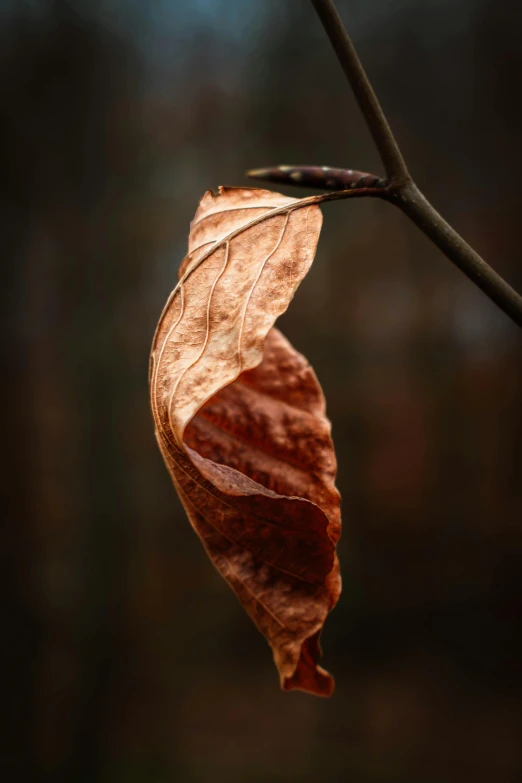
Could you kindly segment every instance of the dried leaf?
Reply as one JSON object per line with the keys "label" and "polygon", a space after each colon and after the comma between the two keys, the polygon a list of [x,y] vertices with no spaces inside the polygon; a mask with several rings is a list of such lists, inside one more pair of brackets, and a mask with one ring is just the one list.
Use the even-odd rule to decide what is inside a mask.
{"label": "dried leaf", "polygon": [[331,694],[334,680],[316,664],[320,656],[319,637],[325,618],[339,597],[340,581],[335,545],[340,533],[339,496],[334,484],[336,465],[322,390],[310,365],[272,325],[284,311],[313,260],[322,220],[319,207],[261,189],[221,188],[217,194],[205,193],[191,226],[188,254],[180,267],[180,281],[168,301],[157,327],[151,354],[151,401],[159,446],[189,518],[211,558],[271,646],[284,690],[297,688],[321,695]]}

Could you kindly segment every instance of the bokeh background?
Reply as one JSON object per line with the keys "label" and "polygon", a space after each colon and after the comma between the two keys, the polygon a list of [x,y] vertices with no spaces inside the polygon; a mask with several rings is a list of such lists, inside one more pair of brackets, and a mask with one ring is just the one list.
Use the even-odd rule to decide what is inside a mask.
{"label": "bokeh background", "polygon": [[[344,531],[340,549],[345,591],[324,632],[325,666],[335,674],[338,688],[330,701],[280,691],[269,648],[208,561],[178,502],[153,437],[146,382],[151,336],[185,250],[188,225],[203,192],[220,184],[248,185],[244,170],[277,162],[339,165],[382,173],[379,159],[313,9],[307,0],[1,0],[0,11],[2,222],[2,365],[5,387],[2,463],[1,765],[4,779],[88,783],[511,783],[522,781],[522,343],[519,332],[394,207],[371,200],[328,204],[317,259],[280,326],[316,369],[326,394],[339,460],[338,484],[343,494]],[[419,184],[448,219],[511,282],[521,290],[520,237],[522,8],[518,0],[338,0],[340,8]]]}

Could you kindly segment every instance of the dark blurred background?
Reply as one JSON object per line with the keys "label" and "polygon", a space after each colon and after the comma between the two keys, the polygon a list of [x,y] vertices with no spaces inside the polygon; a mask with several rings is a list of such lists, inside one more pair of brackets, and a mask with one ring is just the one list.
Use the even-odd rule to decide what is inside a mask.
{"label": "dark blurred background", "polygon": [[[2,216],[2,365],[6,391],[2,445],[1,765],[4,779],[85,783],[512,783],[522,781],[522,373],[520,333],[396,209],[371,200],[328,204],[317,259],[280,326],[312,363],[324,387],[337,447],[344,516],[341,547],[345,591],[324,632],[325,666],[335,674],[338,688],[330,701],[280,692],[270,650],[208,561],[179,504],[154,440],[147,388],[148,353],[153,331],[184,254],[189,222],[204,191],[220,184],[248,184],[245,169],[282,162],[348,166],[381,173],[379,159],[314,12],[306,0],[1,0],[0,37]],[[522,115],[520,111],[522,8],[518,0],[338,0],[340,8],[419,184],[450,221],[509,281],[522,290],[520,197]]]}

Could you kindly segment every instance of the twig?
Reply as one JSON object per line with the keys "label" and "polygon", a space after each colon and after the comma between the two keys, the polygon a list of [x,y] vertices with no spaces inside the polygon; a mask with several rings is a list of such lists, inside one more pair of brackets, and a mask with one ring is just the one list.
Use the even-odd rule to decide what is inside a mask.
{"label": "twig", "polygon": [[377,97],[351,40],[338,13],[333,0],[311,0],[333,47],[350,85],[380,154],[388,179],[397,184],[410,178],[409,173],[401,152]]}
{"label": "twig", "polygon": [[[339,199],[358,193],[359,184],[365,186],[360,189],[360,196],[369,195],[385,199],[399,207],[437,246],[453,263],[515,322],[522,327],[522,297],[476,253],[473,249],[444,219],[427,200],[411,178],[401,152],[384,113],[332,0],[311,0],[347,77],[379,152],[388,178],[388,183],[373,175],[364,175],[360,172],[324,167],[280,167],[251,171],[250,175],[264,180],[324,188],[334,187],[353,188],[335,194],[334,198]],[[326,174],[321,180],[320,172],[335,171],[328,186]],[[358,176],[371,177],[359,183],[355,181]],[[323,200],[330,200],[327,193]]]}
{"label": "twig", "polygon": [[374,91],[336,9],[333,0],[311,0],[348,79],[378,149],[390,182],[386,197],[401,208],[430,239],[485,293],[508,315],[522,327],[522,297],[475,252],[464,240],[439,214],[423,195],[411,178],[397,143]]}
{"label": "twig", "polygon": [[507,315],[522,328],[522,297],[498,274],[480,256],[444,219],[426,199],[413,182],[399,192],[387,198],[395,204],[434,242],[441,251]]}

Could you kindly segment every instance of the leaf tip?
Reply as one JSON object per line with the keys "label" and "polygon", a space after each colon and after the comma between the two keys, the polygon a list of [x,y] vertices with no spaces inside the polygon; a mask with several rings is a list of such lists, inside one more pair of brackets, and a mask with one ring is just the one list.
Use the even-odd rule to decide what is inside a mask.
{"label": "leaf tip", "polygon": [[322,654],[319,642],[320,631],[318,631],[303,642],[298,660],[294,670],[289,676],[281,671],[281,686],[283,691],[300,690],[321,697],[329,697],[333,694],[335,685],[334,678],[324,669],[317,664]]}

